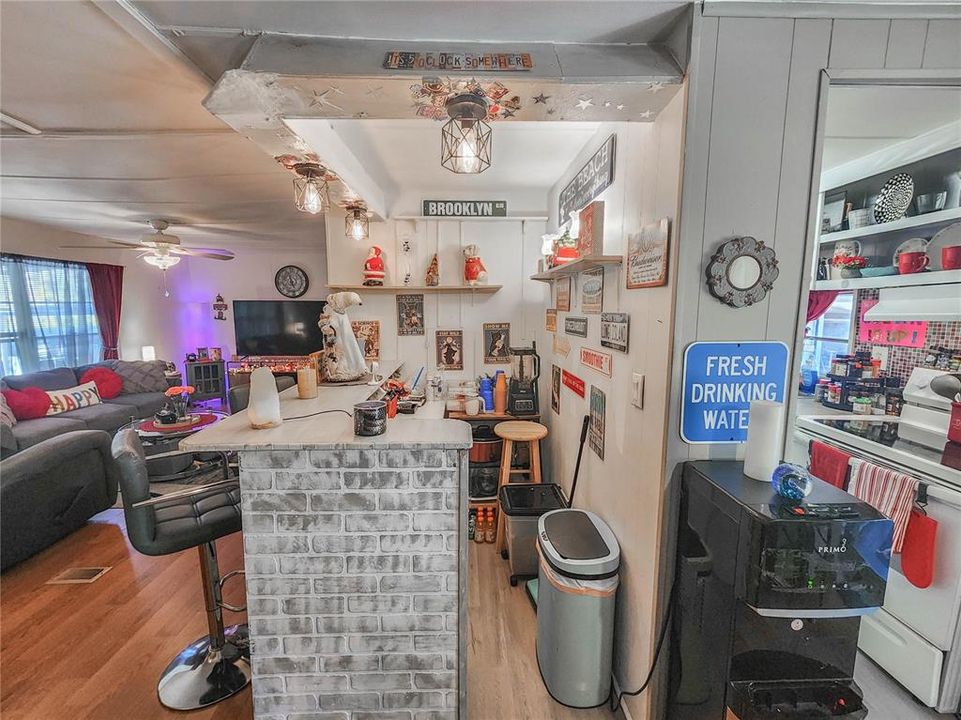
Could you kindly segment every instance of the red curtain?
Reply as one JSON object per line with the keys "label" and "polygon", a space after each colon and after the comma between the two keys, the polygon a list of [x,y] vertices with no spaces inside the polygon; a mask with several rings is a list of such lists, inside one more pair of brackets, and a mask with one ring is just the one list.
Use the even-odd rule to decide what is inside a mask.
{"label": "red curtain", "polygon": [[85,263],[91,282],[93,296],[103,347],[103,359],[117,359],[119,355],[118,350],[119,330],[121,314],[123,277],[124,267],[97,263]]}
{"label": "red curtain", "polygon": [[811,290],[808,298],[807,317],[806,322],[810,322],[820,317],[827,311],[838,295],[840,291],[832,290]]}

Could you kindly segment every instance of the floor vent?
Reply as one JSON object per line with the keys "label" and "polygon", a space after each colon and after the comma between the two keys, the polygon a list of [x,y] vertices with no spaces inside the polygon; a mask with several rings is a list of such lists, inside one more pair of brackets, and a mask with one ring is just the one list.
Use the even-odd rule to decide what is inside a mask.
{"label": "floor vent", "polygon": [[86,584],[93,583],[111,569],[111,567],[78,567],[65,570],[44,584]]}

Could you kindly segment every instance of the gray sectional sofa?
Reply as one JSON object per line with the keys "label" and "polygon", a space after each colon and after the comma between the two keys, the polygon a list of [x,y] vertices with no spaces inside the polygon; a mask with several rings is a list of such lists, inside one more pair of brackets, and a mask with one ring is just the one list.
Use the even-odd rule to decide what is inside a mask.
{"label": "gray sectional sofa", "polygon": [[[118,396],[100,404],[46,417],[20,421],[11,428],[0,425],[2,456],[7,457],[52,437],[79,430],[102,430],[112,434],[131,419],[148,417],[163,407],[165,400],[164,391],[140,392],[126,392],[144,386],[144,382],[129,382],[124,377],[124,391]],[[92,365],[75,368],[61,368],[22,375],[3,377],[0,383],[4,386],[18,391],[28,387],[38,387],[44,390],[56,390],[78,386],[81,377]],[[161,361],[141,362],[112,360],[99,363],[117,371],[145,375],[153,373],[155,379],[164,375],[165,362]]]}

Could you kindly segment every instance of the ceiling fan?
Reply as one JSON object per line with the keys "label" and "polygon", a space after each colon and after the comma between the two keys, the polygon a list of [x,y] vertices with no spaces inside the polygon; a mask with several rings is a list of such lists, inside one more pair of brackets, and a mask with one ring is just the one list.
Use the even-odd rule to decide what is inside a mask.
{"label": "ceiling fan", "polygon": [[149,264],[159,268],[164,274],[165,296],[169,296],[169,292],[166,288],[166,270],[180,262],[182,256],[221,260],[232,260],[235,254],[225,249],[203,248],[189,248],[181,245],[180,237],[163,233],[169,226],[169,221],[157,219],[148,222],[155,232],[142,235],[139,242],[130,242],[115,240],[108,240],[110,245],[97,246],[89,245],[64,245],[60,248],[103,249],[124,249],[141,251],[139,257]]}

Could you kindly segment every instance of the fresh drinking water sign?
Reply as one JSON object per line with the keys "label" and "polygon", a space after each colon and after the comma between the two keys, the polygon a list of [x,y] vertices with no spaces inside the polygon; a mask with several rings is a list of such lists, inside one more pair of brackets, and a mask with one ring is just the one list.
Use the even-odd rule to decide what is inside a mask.
{"label": "fresh drinking water sign", "polygon": [[430,217],[507,217],[507,201],[503,200],[486,201],[465,200],[461,201],[439,200],[423,200],[423,215]]}
{"label": "fresh drinking water sign", "polygon": [[684,441],[690,443],[737,443],[746,441],[750,401],[765,400],[783,402],[788,368],[788,347],[781,342],[697,342],[690,345],[685,352],[683,393],[680,432]]}

